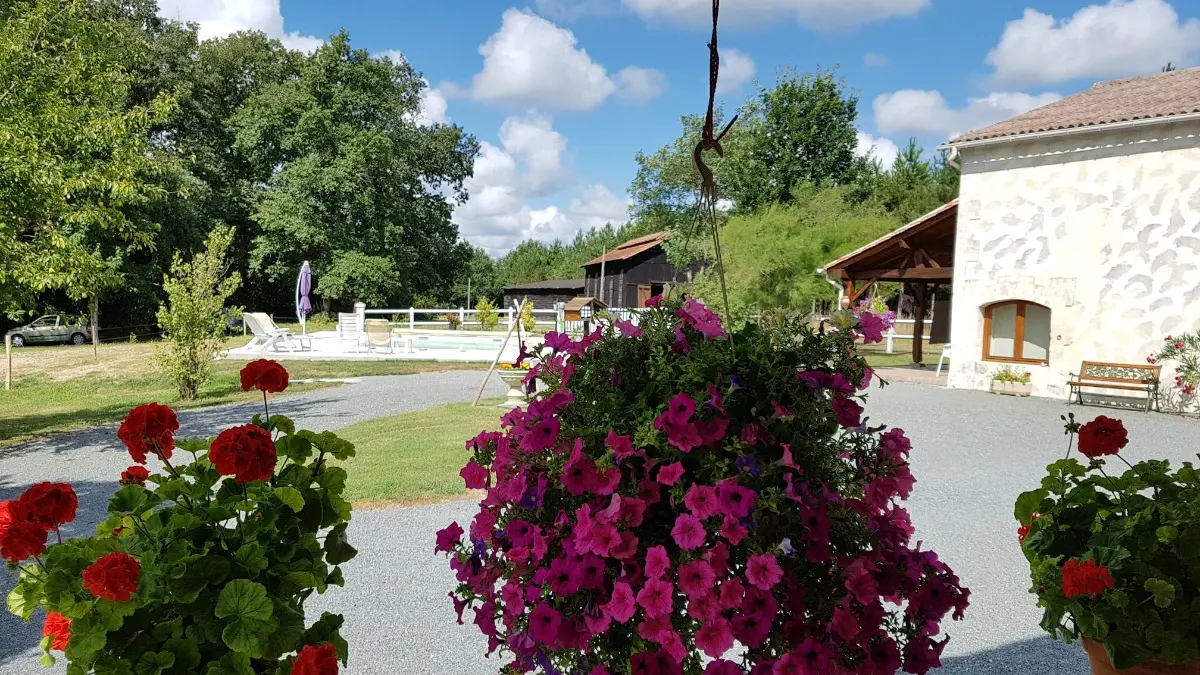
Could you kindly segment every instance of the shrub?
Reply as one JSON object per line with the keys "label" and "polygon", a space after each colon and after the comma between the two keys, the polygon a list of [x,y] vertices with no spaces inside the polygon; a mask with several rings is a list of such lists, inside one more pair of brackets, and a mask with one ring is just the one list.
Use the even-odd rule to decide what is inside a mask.
{"label": "shrub", "polygon": [[[341,497],[347,475],[329,462],[354,456],[354,446],[327,432],[296,431],[291,420],[279,415],[254,416],[253,423],[228,429],[211,440],[174,438],[179,425],[171,408],[150,403],[132,410],[117,432],[136,463],[120,474],[120,487],[109,502],[108,515],[92,536],[46,545],[48,535],[74,519],[77,501],[70,485],[45,483],[33,486],[17,500],[0,503],[0,552],[20,574],[8,601],[9,610],[27,622],[43,609],[46,613],[43,663],[53,665],[52,651],[65,651],[69,673],[203,673],[207,675],[286,675],[293,671],[290,654],[323,644],[345,663],[348,647],[339,634],[342,616],[326,613],[307,626],[304,604],[311,595],[344,584],[340,565],[356,555],[345,537],[352,507]],[[287,372],[273,361],[252,362],[242,373],[243,388],[275,392],[286,388]],[[150,455],[160,459],[161,471],[152,473],[145,465]]]}
{"label": "shrub", "polygon": [[480,298],[476,306],[476,317],[480,325],[483,330],[494,330],[499,324],[499,316],[491,299],[485,297]]}
{"label": "shrub", "polygon": [[209,375],[210,365],[226,329],[225,303],[240,285],[240,277],[236,272],[230,273],[230,263],[226,261],[226,253],[233,244],[234,228],[217,228],[210,233],[204,249],[186,263],[176,251],[169,275],[164,277],[164,287],[169,303],[160,306],[157,315],[158,323],[166,333],[166,340],[156,348],[156,359],[165,376],[174,384],[182,400],[194,400]]}
{"label": "shrub", "polygon": [[1167,336],[1164,340],[1164,345],[1158,352],[1147,359],[1149,363],[1153,364],[1165,361],[1172,361],[1176,362],[1175,385],[1184,396],[1192,396],[1200,386],[1200,333],[1187,333],[1177,336]]}
{"label": "shrub", "polygon": [[[1082,637],[1102,643],[1113,666],[1122,670],[1154,658],[1176,665],[1196,659],[1200,632],[1200,474],[1190,462],[1173,472],[1166,460],[1144,460],[1132,465],[1121,455],[1129,437],[1121,421],[1102,416],[1080,427],[1073,415],[1065,417],[1069,456],[1048,466],[1041,488],[1020,494],[1014,512],[1019,524],[1018,537],[1030,565],[1033,592],[1044,611],[1042,626],[1051,636],[1068,642]],[[1120,474],[1106,472],[1107,459],[1115,457],[1127,466]],[[1070,456],[1076,439],[1079,453],[1088,458],[1086,466]]]}
{"label": "shrub", "polygon": [[519,318],[523,329],[527,333],[532,333],[536,327],[536,319],[533,310],[533,306],[531,302],[527,302],[522,306]]}
{"label": "shrub", "polygon": [[[945,641],[934,640],[944,616],[961,617],[969,593],[935,553],[909,545],[913,529],[900,503],[913,487],[904,432],[868,425],[859,402],[873,375],[854,348],[858,320],[848,311],[836,316],[837,331],[818,334],[799,320],[765,329],[750,324],[728,339],[715,314],[694,299],[649,310],[638,327],[622,320],[575,341],[551,331],[532,373],[546,388],[527,408],[506,414],[501,432],[483,432],[467,444],[473,456],[461,473],[468,488],[488,490],[467,530],[455,523],[438,533],[436,551],[446,552],[460,583],[450,594],[461,619],[469,607],[490,648],[513,656],[503,672],[573,673],[620,675],[807,672],[924,673],[938,664]],[[732,651],[735,639],[747,648],[744,654]],[[702,655],[716,660],[705,668]]]}

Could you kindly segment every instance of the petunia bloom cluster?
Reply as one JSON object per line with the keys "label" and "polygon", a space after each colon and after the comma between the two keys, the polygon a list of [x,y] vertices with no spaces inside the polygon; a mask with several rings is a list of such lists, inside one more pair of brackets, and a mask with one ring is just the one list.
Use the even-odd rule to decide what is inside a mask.
{"label": "petunia bloom cluster", "polygon": [[811,673],[924,673],[941,664],[943,619],[963,617],[969,593],[937,554],[910,543],[913,528],[901,504],[916,483],[907,461],[911,446],[903,431],[870,426],[861,403],[872,374],[854,350],[854,330],[819,333],[799,323],[763,328],[750,326],[729,337],[712,311],[696,300],[674,303],[657,300],[636,327],[611,325],[578,340],[551,333],[531,370],[546,386],[537,400],[504,416],[501,431],[482,433],[466,444],[472,455],[461,474],[467,487],[486,491],[478,513],[466,526],[455,522],[436,534],[436,551],[445,552],[460,584],[449,594],[461,624],[470,621],[489,639],[488,653],[503,653],[503,673],[671,675],[702,672],[708,675],[805,675]]}

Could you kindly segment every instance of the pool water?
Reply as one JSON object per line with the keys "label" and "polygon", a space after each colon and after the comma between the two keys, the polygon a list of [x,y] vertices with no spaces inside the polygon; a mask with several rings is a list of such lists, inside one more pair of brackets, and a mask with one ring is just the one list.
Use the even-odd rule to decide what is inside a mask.
{"label": "pool water", "polygon": [[[467,338],[452,340],[429,338],[418,336],[413,340],[413,348],[419,350],[433,349],[466,351],[467,350],[475,350],[495,352],[504,344],[504,340],[500,338]],[[515,350],[516,346],[515,341],[510,341],[509,347]]]}

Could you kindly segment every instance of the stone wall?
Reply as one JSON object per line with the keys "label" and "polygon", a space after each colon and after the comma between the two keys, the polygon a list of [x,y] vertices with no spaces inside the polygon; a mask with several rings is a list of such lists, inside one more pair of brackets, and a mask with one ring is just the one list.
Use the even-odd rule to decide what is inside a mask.
{"label": "stone wall", "polygon": [[[1048,366],[1017,366],[1032,373],[1035,395],[1064,398],[1068,395],[1067,381],[1083,360],[1143,363],[1168,334],[1200,329],[1200,121],[1167,124],[1007,143],[962,150],[962,176],[954,267],[951,387],[989,389],[990,373],[1005,364],[982,361],[983,307],[1002,300],[1028,300],[1047,306],[1052,311]],[[1174,377],[1164,368],[1163,386],[1168,387]]]}

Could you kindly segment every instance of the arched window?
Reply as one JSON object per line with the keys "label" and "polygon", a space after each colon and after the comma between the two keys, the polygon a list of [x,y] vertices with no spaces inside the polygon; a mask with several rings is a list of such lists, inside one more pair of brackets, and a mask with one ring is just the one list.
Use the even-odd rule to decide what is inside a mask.
{"label": "arched window", "polygon": [[1051,337],[1050,308],[1034,303],[1023,301],[1006,301],[984,307],[984,331],[983,356],[984,360],[1047,365]]}

